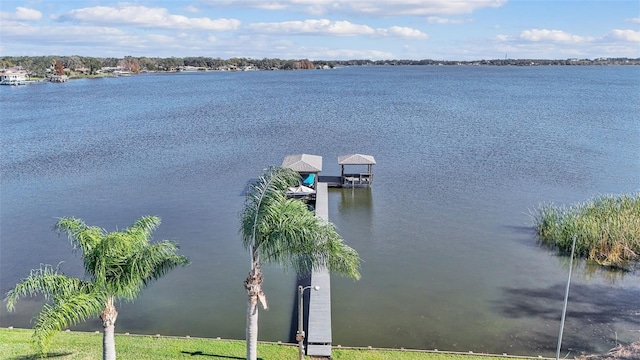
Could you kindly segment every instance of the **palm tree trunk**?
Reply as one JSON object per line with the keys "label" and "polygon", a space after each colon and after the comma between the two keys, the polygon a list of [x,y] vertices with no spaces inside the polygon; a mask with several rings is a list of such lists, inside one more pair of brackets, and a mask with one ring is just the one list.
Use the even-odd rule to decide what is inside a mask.
{"label": "palm tree trunk", "polygon": [[252,263],[252,268],[244,284],[248,294],[246,328],[246,356],[247,360],[257,360],[258,325],[258,302],[262,302],[263,308],[267,309],[267,306],[265,298],[261,288],[263,277],[259,262],[255,259]]}
{"label": "palm tree trunk", "polygon": [[258,328],[258,305],[257,296],[249,296],[248,300],[247,309],[246,332],[247,345],[246,346],[246,360],[257,360],[257,350]]}
{"label": "palm tree trunk", "polygon": [[115,337],[114,339],[115,325],[116,320],[118,314],[115,307],[113,303],[114,299],[113,297],[109,297],[105,308],[102,312],[100,316],[102,320],[104,329],[103,334],[103,360],[116,360]]}

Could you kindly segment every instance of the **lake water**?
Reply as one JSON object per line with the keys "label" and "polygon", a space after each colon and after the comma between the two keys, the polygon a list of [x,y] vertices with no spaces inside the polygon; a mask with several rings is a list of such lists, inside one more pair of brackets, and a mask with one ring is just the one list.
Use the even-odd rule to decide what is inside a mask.
{"label": "lake water", "polygon": [[[163,221],[154,238],[176,240],[193,264],[175,271],[146,289],[134,303],[120,304],[117,331],[244,339],[246,298],[242,283],[249,269],[249,254],[243,250],[238,232],[245,185],[269,165],[279,165],[287,154],[306,153],[324,156],[323,175],[340,175],[337,156],[352,153],[373,154],[377,161],[372,189],[334,189],[329,192],[329,215],[348,244],[358,250],[363,260],[361,281],[332,277],[333,345],[397,347],[536,355],[554,355],[569,260],[537,245],[530,214],[540,203],[572,204],[598,195],[640,192],[640,67],[352,67],[322,71],[157,74],[0,88],[1,121],[0,289],[3,294],[42,263],[58,265],[68,275],[83,276],[81,262],[66,240],[51,229],[58,217],[75,216],[111,231],[128,226],[141,215],[159,215]],[[626,342],[640,338],[640,275],[607,272],[579,263],[573,274],[562,353],[606,351],[618,341]],[[271,309],[260,314],[260,340],[293,341],[296,275],[267,266],[264,287]],[[13,314],[0,309],[0,326],[32,327],[30,320],[43,305],[39,299],[24,299]],[[97,318],[77,327],[86,330],[101,330]]]}

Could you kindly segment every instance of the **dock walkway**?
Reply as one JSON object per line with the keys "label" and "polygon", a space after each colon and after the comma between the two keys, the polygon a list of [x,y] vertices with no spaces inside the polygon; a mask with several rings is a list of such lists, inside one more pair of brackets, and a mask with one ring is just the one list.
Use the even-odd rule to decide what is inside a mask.
{"label": "dock walkway", "polygon": [[338,187],[342,187],[342,183],[343,181],[341,177],[339,176],[334,176],[320,175],[319,178],[319,182],[326,183],[328,187],[336,188]]}
{"label": "dock walkway", "polygon": [[[331,305],[330,274],[327,268],[312,272],[311,283],[311,287],[320,286],[318,291],[310,291],[309,311],[308,320],[307,355],[312,356],[316,356],[331,357],[332,336],[331,323]],[[328,187],[327,183],[321,182],[317,184],[316,209],[316,216],[328,221]]]}

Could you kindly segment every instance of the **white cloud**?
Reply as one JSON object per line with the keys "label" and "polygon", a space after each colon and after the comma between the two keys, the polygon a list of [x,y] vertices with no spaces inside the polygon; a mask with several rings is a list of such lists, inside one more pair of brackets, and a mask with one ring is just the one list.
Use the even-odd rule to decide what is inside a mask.
{"label": "white cloud", "polygon": [[374,50],[364,50],[342,49],[312,49],[309,58],[312,59],[324,60],[339,59],[345,60],[352,59],[369,59],[373,60],[388,59],[394,58],[393,54],[389,52]]}
{"label": "white cloud", "polygon": [[517,36],[502,34],[494,37],[493,47],[516,58],[555,58],[578,57],[594,58],[601,57],[638,57],[638,44],[640,40],[640,32],[632,30],[624,30],[616,29],[599,36],[579,36],[559,30],[533,29],[522,32]]}
{"label": "white cloud", "polygon": [[288,34],[327,35],[344,36],[356,36],[360,35],[386,37],[423,39],[429,36],[419,30],[407,27],[392,26],[388,28],[381,28],[375,29],[366,25],[355,24],[348,21],[334,21],[326,19],[311,19],[302,21],[292,21],[269,23],[256,23],[249,25],[249,29],[263,33]]}
{"label": "white cloud", "polygon": [[628,22],[635,23],[640,23],[640,17],[635,17],[633,18],[629,18],[624,21]]}
{"label": "white cloud", "polygon": [[470,19],[450,18],[441,17],[435,16],[431,16],[427,17],[427,22],[433,24],[459,24],[472,21]]}
{"label": "white cloud", "polygon": [[230,6],[257,8],[271,10],[281,10],[286,9],[320,15],[329,13],[338,14],[353,13],[384,17],[393,16],[419,16],[444,15],[469,14],[476,10],[484,8],[497,8],[505,4],[508,0],[405,0],[383,1],[339,0],[280,0],[276,1],[226,0],[210,0],[209,4],[215,6]]}
{"label": "white cloud", "polygon": [[632,42],[640,42],[640,31],[614,29],[609,34],[612,38],[625,41]]}
{"label": "white cloud", "polygon": [[288,7],[287,6],[279,2],[270,2],[256,1],[255,8],[261,9],[264,10],[284,10]]}
{"label": "white cloud", "polygon": [[[174,33],[167,35],[146,32],[140,33],[131,33],[111,27],[76,25],[62,27],[58,26],[49,26],[39,27],[17,22],[9,24],[3,24],[3,45],[8,44],[17,49],[19,54],[29,52],[28,44],[39,43],[38,52],[32,55],[55,54],[72,54],[107,57],[111,56],[120,57],[127,55],[142,56],[185,56],[190,54],[195,55],[201,54],[209,49],[212,43],[212,37],[203,37],[187,33]],[[96,49],[100,49],[100,54],[96,54]]]}
{"label": "white cloud", "polygon": [[[3,36],[7,37],[11,37],[32,35],[36,36],[40,39],[50,40],[52,38],[57,38],[66,41],[73,41],[73,39],[84,39],[89,36],[94,37],[98,37],[103,36],[107,37],[112,36],[121,36],[127,34],[123,31],[115,28],[95,26],[72,26],[64,27],[46,26],[40,27],[22,23],[14,22],[4,25],[3,23]],[[100,40],[109,40],[107,38]]]}
{"label": "white cloud", "polygon": [[217,19],[213,20],[209,18],[190,18],[185,16],[170,14],[166,8],[151,8],[143,6],[122,5],[117,7],[98,6],[73,10],[60,17],[59,20],[63,20],[78,21],[82,23],[97,24],[116,24],[137,26],[149,28],[180,29],[198,29],[220,31],[236,30],[240,25],[240,21],[235,19]]}
{"label": "white cloud", "polygon": [[191,13],[196,13],[200,12],[200,9],[197,7],[193,5],[189,5],[185,7],[184,10]]}
{"label": "white cloud", "polygon": [[360,35],[369,35],[375,33],[375,30],[369,26],[353,24],[347,21],[332,21],[325,19],[317,20],[291,21],[272,23],[255,23],[250,25],[251,29],[266,33],[310,34],[324,34],[349,36]]}
{"label": "white cloud", "polygon": [[385,2],[381,1],[361,1],[339,0],[332,3],[338,3],[358,13],[379,16],[419,16],[444,15],[469,14],[476,10],[483,8],[496,8],[505,4],[507,0],[458,0],[454,1],[448,0],[398,0]]}
{"label": "white cloud", "polygon": [[526,30],[521,32],[520,37],[521,39],[531,41],[537,42],[542,41],[547,41],[569,43],[577,43],[584,42],[592,40],[592,38],[575,35],[559,30],[537,29],[533,29],[531,30]]}
{"label": "white cloud", "polygon": [[3,20],[23,21],[27,21],[38,20],[42,18],[42,13],[38,10],[22,7],[17,7],[15,12],[13,13],[4,12],[0,12],[0,18]]}
{"label": "white cloud", "polygon": [[[611,41],[636,42],[640,42],[640,32],[638,31],[626,29],[615,29],[603,36],[595,37],[587,37],[575,35],[559,30],[535,29],[522,31],[519,38],[522,40],[536,42],[553,42],[569,44],[593,43]],[[502,40],[508,40],[505,36]]]}
{"label": "white cloud", "polygon": [[427,39],[428,35],[416,29],[406,27],[392,26],[387,29],[378,29],[378,32],[383,35],[395,38],[418,39]]}
{"label": "white cloud", "polygon": [[162,44],[173,43],[175,42],[175,38],[171,36],[159,34],[148,34],[148,39],[155,43],[159,44],[158,45]]}
{"label": "white cloud", "polygon": [[130,35],[121,30],[109,27],[89,26],[81,26],[53,27],[49,26],[41,27],[16,22],[7,25],[3,25],[3,38],[16,40],[24,39],[33,39],[48,45],[65,44],[85,44],[89,43],[100,44],[107,44],[120,43],[123,39],[130,38]]}

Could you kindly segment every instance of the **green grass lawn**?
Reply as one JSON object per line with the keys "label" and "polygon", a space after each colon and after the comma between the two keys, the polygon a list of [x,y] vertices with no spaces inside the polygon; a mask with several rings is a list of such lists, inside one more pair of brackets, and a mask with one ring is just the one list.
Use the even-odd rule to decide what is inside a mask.
{"label": "green grass lawn", "polygon": [[[123,360],[203,359],[245,359],[245,341],[192,338],[179,338],[125,335],[117,334],[116,339],[117,358]],[[54,336],[47,358],[58,360],[90,360],[102,358],[102,334],[79,332],[62,332]],[[475,355],[432,353],[406,351],[355,349],[333,349],[333,359],[343,360],[488,360],[505,359],[505,357],[492,357]],[[25,360],[38,359],[34,352],[31,342],[32,330],[0,328],[0,360]],[[296,346],[289,344],[258,343],[258,357],[265,360],[297,359],[298,351]]]}

